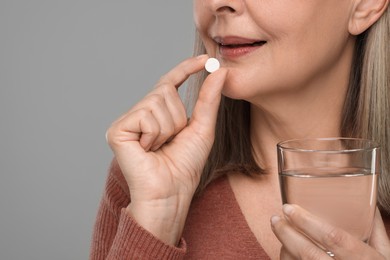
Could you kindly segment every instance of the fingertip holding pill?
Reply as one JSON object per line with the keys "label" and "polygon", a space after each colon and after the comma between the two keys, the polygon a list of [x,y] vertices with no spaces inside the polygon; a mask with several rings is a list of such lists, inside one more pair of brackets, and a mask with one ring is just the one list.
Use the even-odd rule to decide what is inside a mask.
{"label": "fingertip holding pill", "polygon": [[205,69],[210,73],[212,73],[216,71],[220,68],[220,65],[219,61],[215,58],[209,58],[206,63],[205,65]]}

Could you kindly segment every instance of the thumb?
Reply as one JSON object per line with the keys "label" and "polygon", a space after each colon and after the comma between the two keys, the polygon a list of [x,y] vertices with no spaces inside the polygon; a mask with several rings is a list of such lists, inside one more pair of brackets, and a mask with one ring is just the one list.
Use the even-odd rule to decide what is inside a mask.
{"label": "thumb", "polygon": [[198,98],[195,105],[189,125],[192,128],[198,133],[203,134],[214,134],[214,130],[217,118],[218,111],[221,98],[221,94],[228,71],[226,68],[221,68],[208,76],[205,80],[200,90]]}

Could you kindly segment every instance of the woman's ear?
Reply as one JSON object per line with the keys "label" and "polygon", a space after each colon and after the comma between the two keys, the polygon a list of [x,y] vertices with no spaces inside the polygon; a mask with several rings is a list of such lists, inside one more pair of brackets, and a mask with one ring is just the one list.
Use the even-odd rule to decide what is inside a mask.
{"label": "woman's ear", "polygon": [[354,35],[360,34],[366,30],[378,20],[386,10],[388,7],[390,0],[356,0],[350,17],[349,26],[349,32]]}

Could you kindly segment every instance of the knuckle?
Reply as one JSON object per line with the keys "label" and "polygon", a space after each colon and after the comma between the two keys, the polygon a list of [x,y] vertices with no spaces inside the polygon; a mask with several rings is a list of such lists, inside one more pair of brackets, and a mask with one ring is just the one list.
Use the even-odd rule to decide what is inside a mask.
{"label": "knuckle", "polygon": [[303,246],[303,250],[300,253],[300,259],[309,260],[320,260],[322,257],[322,255],[318,248],[311,244],[304,247]]}
{"label": "knuckle", "polygon": [[155,87],[157,89],[161,88],[164,85],[168,84],[169,80],[169,73],[168,73],[164,75],[159,78],[158,82]]}
{"label": "knuckle", "polygon": [[157,126],[149,124],[147,125],[146,126],[146,131],[145,129],[146,132],[142,134],[147,134],[151,136],[157,136],[161,134],[161,131]]}
{"label": "knuckle", "polygon": [[148,97],[148,101],[149,105],[153,108],[157,108],[164,104],[164,99],[161,95],[157,94],[153,93],[155,94],[150,94]]}
{"label": "knuckle", "polygon": [[175,132],[179,131],[185,127],[186,125],[187,127],[188,119],[186,116],[187,115],[182,115],[184,116],[180,116],[178,119],[177,125],[175,131]]}
{"label": "knuckle", "polygon": [[183,107],[180,107],[178,110],[177,116],[176,116],[173,118],[175,123],[175,132],[177,132],[183,129],[188,124],[188,120],[189,120],[187,116],[186,110],[183,105]]}
{"label": "knuckle", "polygon": [[142,108],[134,112],[138,114],[140,118],[146,118],[150,115],[150,111],[146,110],[148,109]]}
{"label": "knuckle", "polygon": [[165,128],[160,130],[159,134],[161,138],[166,140],[166,139],[170,138],[173,134],[174,133],[174,129],[173,125],[167,125]]}
{"label": "knuckle", "polygon": [[341,246],[341,245],[345,238],[344,239],[344,235],[338,228],[332,227],[330,227],[326,233],[326,234],[324,238],[324,243],[329,246],[334,247],[336,247]]}
{"label": "knuckle", "polygon": [[158,136],[158,131],[152,130],[147,132],[146,132],[142,134],[140,140],[142,143],[146,142],[150,144],[155,144],[159,141],[156,139]]}
{"label": "knuckle", "polygon": [[167,83],[164,83],[160,85],[159,88],[165,97],[167,95],[172,95],[177,93],[177,92],[176,88],[172,85]]}
{"label": "knuckle", "polygon": [[110,144],[112,141],[112,126],[110,127],[106,130],[105,137],[108,144]]}
{"label": "knuckle", "polygon": [[115,147],[116,147],[119,142],[118,141],[116,137],[118,135],[116,134],[117,130],[115,125],[112,125],[112,126],[108,128],[105,134],[106,140],[110,147],[114,148]]}
{"label": "knuckle", "polygon": [[183,65],[181,72],[183,75],[187,77],[191,75],[191,70],[190,72],[189,65],[191,64],[189,60],[186,60],[184,64]]}
{"label": "knuckle", "polygon": [[158,92],[162,92],[166,90],[173,91],[171,90],[175,90],[176,92],[176,88],[172,81],[175,80],[171,78],[172,76],[169,77],[169,75],[163,75],[165,76],[161,77],[155,87],[155,90]]}

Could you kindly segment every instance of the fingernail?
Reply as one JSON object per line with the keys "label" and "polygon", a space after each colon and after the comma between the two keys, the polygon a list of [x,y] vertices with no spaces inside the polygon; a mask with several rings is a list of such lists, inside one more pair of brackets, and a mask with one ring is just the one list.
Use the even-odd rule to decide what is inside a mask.
{"label": "fingernail", "polygon": [[271,217],[271,224],[274,225],[280,221],[281,219],[279,216],[275,215]]}
{"label": "fingernail", "polygon": [[288,204],[284,204],[283,206],[283,210],[284,214],[289,215],[291,215],[294,210],[294,207]]}

